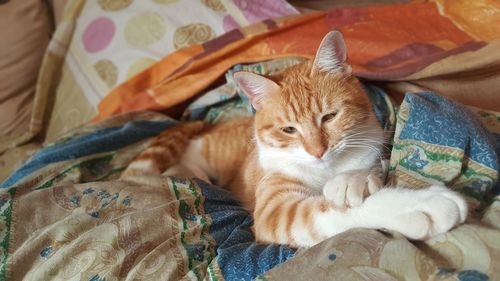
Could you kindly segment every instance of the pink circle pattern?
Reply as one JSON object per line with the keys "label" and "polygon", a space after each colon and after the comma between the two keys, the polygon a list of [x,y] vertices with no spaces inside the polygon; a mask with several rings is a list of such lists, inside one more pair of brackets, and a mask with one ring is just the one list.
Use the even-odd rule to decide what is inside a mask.
{"label": "pink circle pattern", "polygon": [[115,24],[109,18],[103,17],[99,17],[90,22],[85,29],[82,39],[85,50],[90,53],[94,53],[98,52],[102,50],[108,46],[112,40],[116,30]]}

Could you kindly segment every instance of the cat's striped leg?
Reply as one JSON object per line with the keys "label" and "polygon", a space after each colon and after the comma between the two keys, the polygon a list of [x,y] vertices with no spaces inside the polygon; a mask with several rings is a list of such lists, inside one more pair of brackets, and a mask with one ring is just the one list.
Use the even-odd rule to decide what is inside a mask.
{"label": "cat's striped leg", "polygon": [[130,163],[126,170],[122,173],[121,178],[138,175],[159,175],[166,171],[170,167],[174,166],[180,161],[188,146],[191,138],[200,132],[206,125],[203,121],[194,121],[196,122],[181,123],[163,132],[154,139],[146,150]]}
{"label": "cat's striped leg", "polygon": [[375,193],[367,198],[360,206],[352,208],[338,208],[331,204],[322,196],[310,194],[310,190],[294,179],[279,175],[275,175],[265,178],[258,186],[254,213],[256,237],[258,241],[285,244],[296,246],[311,246],[327,238],[352,228],[386,229],[400,232],[408,238],[422,240],[447,231],[458,224],[464,221],[467,215],[467,206],[463,198],[456,193],[444,187],[436,186],[424,189],[415,190],[396,188],[387,188]]}
{"label": "cat's striped leg", "polygon": [[263,178],[257,187],[254,212],[254,228],[257,241],[264,242],[286,244],[294,246],[311,246],[335,234],[350,228],[339,224],[339,228],[332,231],[332,226],[336,225],[336,216],[331,212],[336,212],[339,216],[343,216],[340,210],[334,210],[332,205],[322,196],[317,194],[311,194],[312,190],[305,186],[298,180],[279,174],[272,174]]}

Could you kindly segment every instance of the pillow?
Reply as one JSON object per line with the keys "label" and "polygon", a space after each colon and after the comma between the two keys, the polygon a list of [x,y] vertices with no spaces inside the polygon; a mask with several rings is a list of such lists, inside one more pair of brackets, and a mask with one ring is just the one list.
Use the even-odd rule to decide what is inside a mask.
{"label": "pillow", "polygon": [[0,5],[0,25],[2,29],[0,44],[0,144],[13,143],[29,130],[34,96],[38,72],[45,49],[49,41],[51,30],[51,22],[45,1],[33,0],[24,0],[22,1],[6,1]]}
{"label": "pillow", "polygon": [[[72,36],[57,36],[57,45],[64,46],[69,45],[61,70],[61,81],[57,82],[55,102],[47,130],[47,138],[51,140],[67,130],[82,124],[95,115],[100,101],[112,88],[125,81],[178,49],[208,41],[233,29],[248,25],[268,18],[298,14],[297,10],[283,0],[201,0],[197,1],[187,0],[152,0],[144,1],[122,0],[118,1],[108,0],[84,1],[68,0],[59,30],[65,27],[66,31],[75,26]],[[77,2],[84,5],[76,5]]]}
{"label": "pillow", "polygon": [[200,1],[182,0],[122,1],[100,0],[87,2],[79,18],[75,32],[75,43],[80,46],[81,55],[85,56],[106,85],[108,90],[123,82],[167,55],[178,49],[206,42],[235,28],[264,20],[271,17],[276,17],[299,13],[285,1],[279,0],[268,1],[264,0],[233,0],[229,1],[217,0],[204,0]]}

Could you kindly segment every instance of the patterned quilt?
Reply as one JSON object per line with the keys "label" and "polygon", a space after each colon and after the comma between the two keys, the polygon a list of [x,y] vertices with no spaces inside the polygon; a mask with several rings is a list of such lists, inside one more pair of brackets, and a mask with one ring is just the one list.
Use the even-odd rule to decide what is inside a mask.
{"label": "patterned quilt", "polygon": [[[494,280],[500,276],[500,208],[499,191],[500,113],[465,107],[431,92],[415,94],[409,92],[400,106],[396,107],[381,89],[366,83],[366,91],[372,100],[377,117],[392,137],[392,151],[390,155],[389,177],[392,182],[417,187],[440,182],[466,195],[473,209],[466,224],[425,242],[414,243],[395,233],[363,229],[354,229],[333,237],[309,249],[295,249],[281,245],[257,244],[250,229],[252,217],[231,194],[220,188],[200,180],[160,176],[137,177],[126,182],[116,180],[133,158],[145,148],[153,136],[179,122],[157,113],[148,112],[123,114],[72,131],[42,149],[0,185],[0,280],[13,280],[282,280]],[[299,62],[299,58],[285,58],[251,65],[236,65],[226,75],[227,83],[207,93],[190,105],[181,120],[203,119],[212,123],[252,114],[251,108],[231,79],[233,71],[244,69],[263,74],[269,74]]]}

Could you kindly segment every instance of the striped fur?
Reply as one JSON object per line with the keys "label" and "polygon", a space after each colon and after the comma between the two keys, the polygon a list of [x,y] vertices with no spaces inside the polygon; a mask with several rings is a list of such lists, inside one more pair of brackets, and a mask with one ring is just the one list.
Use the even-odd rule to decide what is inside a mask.
{"label": "striped fur", "polygon": [[153,140],[147,149],[138,156],[127,168],[122,174],[121,179],[137,175],[146,175],[148,174],[155,175],[163,173],[166,169],[177,164],[188,146],[191,138],[203,130],[206,124],[200,120],[195,122],[183,123],[176,125],[172,128],[162,133]]}
{"label": "striped fur", "polygon": [[385,228],[399,231],[412,239],[422,239],[447,230],[465,219],[466,207],[462,199],[451,191],[438,187],[414,191],[395,189],[387,189],[377,192],[382,182],[376,168],[384,141],[383,131],[373,115],[370,102],[358,80],[350,73],[350,68],[345,61],[345,48],[342,38],[338,33],[329,33],[323,42],[315,59],[293,67],[274,77],[265,77],[250,73],[236,73],[235,79],[252,103],[257,112],[254,118],[242,118],[204,128],[201,123],[189,123],[170,130],[159,136],[146,151],[137,158],[124,173],[124,177],[139,174],[159,174],[172,169],[176,171],[188,169],[197,177],[209,179],[233,192],[254,215],[254,231],[258,241],[288,244],[295,246],[311,246],[333,235],[353,227]]}

